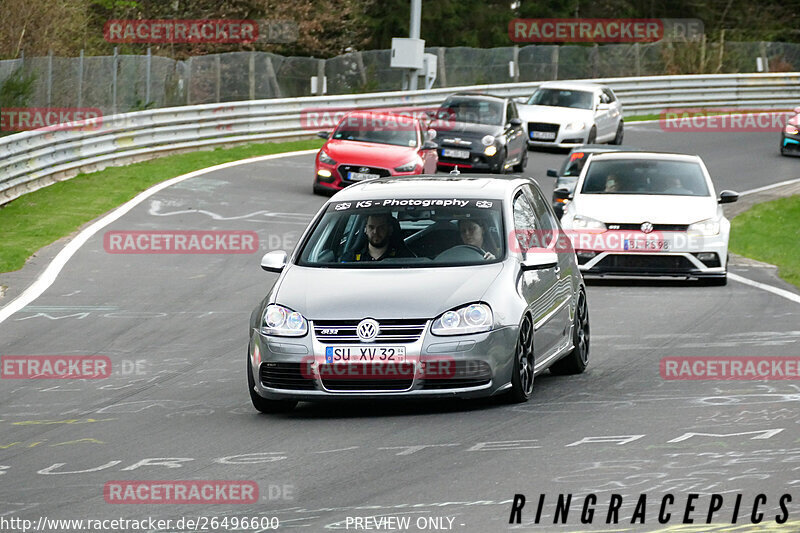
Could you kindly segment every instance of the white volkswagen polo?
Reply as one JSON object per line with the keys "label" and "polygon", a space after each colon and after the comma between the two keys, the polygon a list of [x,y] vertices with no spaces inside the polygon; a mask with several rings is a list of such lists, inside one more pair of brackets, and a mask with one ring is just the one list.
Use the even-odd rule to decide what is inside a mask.
{"label": "white volkswagen polo", "polygon": [[701,278],[714,285],[724,285],[727,280],[728,245],[730,225],[719,205],[736,201],[739,195],[732,191],[722,191],[718,198],[709,174],[701,158],[695,155],[643,152],[627,153],[592,154],[583,169],[573,194],[566,189],[556,189],[555,196],[570,200],[561,222],[572,240],[581,270],[586,274],[654,276],[677,276],[685,278]]}

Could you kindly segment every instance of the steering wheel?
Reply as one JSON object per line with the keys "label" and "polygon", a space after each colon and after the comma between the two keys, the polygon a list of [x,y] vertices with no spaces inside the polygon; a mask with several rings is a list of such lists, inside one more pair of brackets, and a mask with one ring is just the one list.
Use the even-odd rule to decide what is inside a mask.
{"label": "steering wheel", "polygon": [[[483,259],[486,252],[477,246],[463,244],[454,246],[444,251],[437,256],[435,260],[442,260],[453,259],[466,261],[470,261],[474,257],[474,259]],[[474,252],[475,256],[471,257],[470,258]],[[467,258],[463,256],[467,254]]]}

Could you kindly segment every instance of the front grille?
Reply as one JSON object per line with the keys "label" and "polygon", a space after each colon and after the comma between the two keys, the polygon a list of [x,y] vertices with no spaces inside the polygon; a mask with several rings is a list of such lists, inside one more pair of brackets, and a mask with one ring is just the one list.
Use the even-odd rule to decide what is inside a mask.
{"label": "front grille", "polygon": [[[396,344],[409,344],[417,341],[425,330],[428,321],[419,319],[393,319],[391,320],[377,320],[379,324],[379,332],[372,343]],[[315,321],[314,326],[314,332],[318,341],[329,344],[346,343],[361,343],[355,331],[360,320],[345,320],[341,321]]]}
{"label": "front grille", "polygon": [[309,372],[308,377],[303,375],[302,367],[302,363],[286,363],[266,362],[261,364],[260,369],[260,379],[263,386],[271,388],[295,390],[314,390],[316,385]]}
{"label": "front grille", "polygon": [[662,272],[668,273],[681,272],[685,272],[696,270],[696,267],[686,258],[682,256],[652,255],[631,253],[623,255],[610,255],[599,261],[595,268],[602,270],[612,270],[618,272],[651,272],[655,273]]}
{"label": "front grille", "polygon": [[[668,232],[668,231],[675,232],[686,232],[688,229],[688,225],[684,224],[653,224],[653,231]],[[642,223],[606,223],[607,228],[613,230],[628,230],[641,231]]]}
{"label": "front grille", "polygon": [[[558,124],[547,123],[533,122],[529,122],[528,125],[529,138],[538,142],[554,142],[557,137],[560,125]],[[534,138],[532,133],[535,131],[555,133],[554,137],[550,139]]]}
{"label": "front grille", "polygon": [[358,165],[339,165],[338,171],[342,180],[349,181],[347,176],[349,172],[356,172],[361,173],[376,174],[383,178],[391,175],[390,170],[377,167],[369,167]]}
{"label": "front grille", "polygon": [[384,391],[406,391],[412,386],[415,368],[413,363],[399,363],[397,364],[339,364],[335,365],[321,364],[319,370],[324,388],[331,391],[365,391],[369,390]]}
{"label": "front grille", "polygon": [[422,388],[427,390],[474,387],[488,384],[492,380],[491,368],[485,361],[473,360],[465,361],[454,361],[454,370],[441,372],[441,377],[425,378]]}

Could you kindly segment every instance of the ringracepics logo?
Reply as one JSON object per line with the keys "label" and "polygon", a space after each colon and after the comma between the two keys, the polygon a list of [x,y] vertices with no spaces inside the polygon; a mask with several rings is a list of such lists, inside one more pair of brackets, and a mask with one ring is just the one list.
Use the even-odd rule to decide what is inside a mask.
{"label": "ringracepics logo", "polygon": [[417,120],[421,121],[423,128],[430,127],[439,130],[451,129],[455,126],[456,114],[452,109],[421,107],[397,107],[393,108],[360,109],[346,108],[309,108],[301,110],[300,117],[301,128],[312,131],[331,130],[341,123],[341,128],[360,131],[416,131],[417,125]]}
{"label": "ringracepics logo", "polygon": [[762,109],[704,109],[675,108],[662,111],[659,120],[660,127],[663,131],[696,132],[761,132],[765,131],[776,132],[781,131],[788,121],[795,113],[790,110]]}
{"label": "ringracepics logo", "polygon": [[0,376],[4,379],[101,379],[109,377],[111,373],[111,362],[108,356],[56,355],[5,355],[0,358]]}
{"label": "ringracepics logo", "polygon": [[259,241],[257,233],[253,231],[225,231],[175,230],[173,231],[109,231],[104,234],[103,243],[105,252],[115,254],[250,254],[259,250]]}
{"label": "ringracepics logo", "polygon": [[251,43],[259,40],[259,24],[253,20],[204,19],[206,20],[108,20],[104,26],[103,32],[105,40],[111,43]]}
{"label": "ringracepics logo", "polygon": [[195,480],[183,481],[109,481],[104,484],[103,493],[106,503],[113,504],[248,504],[257,503],[259,499],[259,486],[253,481],[210,480],[206,481]]}
{"label": "ringracepics logo", "polygon": [[752,357],[720,356],[715,357],[700,356],[696,357],[665,357],[660,360],[660,372],[662,379],[671,380],[800,380],[800,357]]}
{"label": "ringracepics logo", "polygon": [[542,19],[514,19],[509,22],[508,30],[510,39],[515,42],[563,43],[572,42],[609,43],[637,42],[650,43],[664,40],[673,41],[697,40],[704,32],[704,23],[698,19],[607,19],[585,18],[544,18]]}
{"label": "ringracepics logo", "polygon": [[79,131],[84,130],[89,131],[99,129],[102,125],[102,111],[97,108],[60,108],[44,107],[42,108],[0,108],[0,131],[14,132],[36,130],[55,131],[66,130]]}

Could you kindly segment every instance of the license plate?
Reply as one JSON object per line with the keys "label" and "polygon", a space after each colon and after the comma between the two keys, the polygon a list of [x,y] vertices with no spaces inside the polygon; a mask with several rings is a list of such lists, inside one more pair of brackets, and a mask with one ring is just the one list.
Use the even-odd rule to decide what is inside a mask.
{"label": "license plate", "polygon": [[468,159],[470,156],[470,152],[466,150],[448,149],[446,148],[442,150],[442,154],[444,157],[448,157],[464,159]]}
{"label": "license plate", "polygon": [[405,346],[327,346],[325,349],[325,363],[375,362],[405,362]]}
{"label": "license plate", "polygon": [[531,138],[534,139],[549,140],[553,140],[557,137],[555,132],[533,131],[531,134]]}
{"label": "license plate", "polygon": [[376,178],[381,177],[377,174],[368,173],[352,172],[348,172],[348,179],[352,181],[359,181],[363,180]]}
{"label": "license plate", "polygon": [[664,251],[669,250],[670,246],[669,241],[659,240],[628,239],[627,239],[624,242],[624,250],[637,250],[660,251]]}

